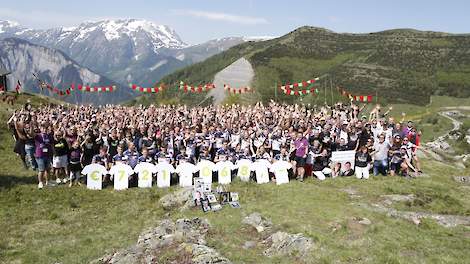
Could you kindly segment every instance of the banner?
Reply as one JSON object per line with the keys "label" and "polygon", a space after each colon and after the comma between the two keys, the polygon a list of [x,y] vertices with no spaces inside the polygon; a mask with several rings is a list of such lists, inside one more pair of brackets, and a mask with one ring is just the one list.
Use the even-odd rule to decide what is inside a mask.
{"label": "banner", "polygon": [[[338,163],[342,164],[341,165],[341,172],[344,172],[346,167],[352,168],[354,171],[355,161],[355,157],[356,151],[353,150],[349,151],[334,151],[332,152],[331,161],[334,167]],[[350,164],[345,164],[348,163]]]}
{"label": "banner", "polygon": [[239,94],[252,92],[252,88],[250,87],[234,88],[233,88],[226,84],[224,84],[224,90],[227,91],[229,92],[227,93]]}

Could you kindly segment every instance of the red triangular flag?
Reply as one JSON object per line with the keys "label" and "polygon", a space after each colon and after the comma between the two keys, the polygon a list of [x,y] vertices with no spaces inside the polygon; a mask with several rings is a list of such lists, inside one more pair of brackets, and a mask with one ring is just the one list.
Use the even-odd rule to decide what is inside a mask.
{"label": "red triangular flag", "polygon": [[370,102],[372,102],[372,96],[370,95],[367,96],[367,101]]}
{"label": "red triangular flag", "polygon": [[365,101],[364,100],[364,96],[362,95],[359,97],[361,102]]}

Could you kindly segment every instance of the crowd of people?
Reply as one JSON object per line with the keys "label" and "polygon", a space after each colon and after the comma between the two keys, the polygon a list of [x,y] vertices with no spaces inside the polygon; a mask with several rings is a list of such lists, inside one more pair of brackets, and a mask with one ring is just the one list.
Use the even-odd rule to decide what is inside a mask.
{"label": "crowd of people", "polygon": [[[14,151],[20,156],[25,167],[38,171],[38,187],[66,183],[72,186],[74,181],[80,184],[81,169],[90,164],[100,164],[109,170],[114,164],[125,163],[134,169],[140,162],[159,163],[168,163],[175,167],[182,163],[196,164],[202,160],[209,160],[215,163],[226,161],[236,162],[240,160],[264,160],[271,165],[283,160],[293,165],[289,172],[289,178],[302,181],[307,177],[315,177],[323,181],[326,177],[355,176],[360,179],[369,179],[369,171],[376,175],[399,175],[412,177],[422,172],[416,152],[420,144],[420,135],[412,121],[396,120],[388,115],[391,109],[384,110],[378,105],[366,115],[363,106],[339,103],[331,106],[291,105],[272,102],[266,104],[258,103],[252,106],[230,105],[199,107],[177,106],[141,106],[133,107],[109,105],[99,107],[50,105],[33,108],[29,103],[14,113],[7,122],[15,139]],[[355,151],[355,160],[335,164],[331,159],[332,153],[338,151]],[[105,175],[104,182],[110,182],[114,179]],[[276,175],[269,173],[270,180],[276,181]]]}

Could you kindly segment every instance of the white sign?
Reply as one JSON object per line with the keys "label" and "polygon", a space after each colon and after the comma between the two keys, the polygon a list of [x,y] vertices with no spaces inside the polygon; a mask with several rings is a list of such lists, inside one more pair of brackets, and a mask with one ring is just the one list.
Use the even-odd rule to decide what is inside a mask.
{"label": "white sign", "polygon": [[211,184],[212,182],[212,173],[215,165],[213,162],[206,160],[201,160],[197,165],[198,170],[199,168],[199,177],[201,177],[203,179],[204,183]]}
{"label": "white sign", "polygon": [[157,170],[154,164],[146,162],[141,162],[134,168],[134,172],[138,173],[138,187],[141,188],[151,188],[152,184],[152,174],[158,173],[157,172]]}
{"label": "white sign", "polygon": [[171,179],[171,175],[174,171],[174,167],[170,164],[166,162],[161,162],[163,163],[159,163],[156,165],[157,173],[157,187],[162,188],[170,187]]}
{"label": "white sign", "polygon": [[218,171],[218,180],[219,184],[230,184],[231,182],[231,170],[233,166],[233,163],[229,161],[221,161],[217,163],[215,167],[215,170]]}
{"label": "white sign", "polygon": [[252,164],[252,167],[256,174],[256,180],[258,184],[268,183],[269,181],[269,172],[268,170],[270,166],[270,163],[266,160],[258,160]]}
{"label": "white sign", "polygon": [[180,163],[176,168],[175,172],[178,173],[179,177],[179,185],[182,187],[188,187],[192,186],[193,177],[193,173],[197,172],[197,167],[194,165],[188,162],[183,162],[185,163]]}
{"label": "white sign", "polygon": [[282,161],[277,161],[272,164],[270,168],[270,171],[273,172],[276,178],[276,183],[277,185],[284,184],[289,182],[288,173],[288,168],[289,170],[292,166],[290,162],[284,161],[280,160]]}
{"label": "white sign", "polygon": [[129,176],[130,176],[135,173],[134,172],[132,168],[128,165],[123,163],[118,163],[111,168],[109,172],[110,175],[113,175],[114,183],[114,189],[117,190],[123,190],[128,189],[129,181]]}
{"label": "white sign", "polygon": [[84,175],[87,175],[87,187],[88,189],[97,190],[101,190],[102,188],[102,176],[108,173],[105,167],[99,164],[91,164],[84,167],[81,173]]}
{"label": "white sign", "polygon": [[331,160],[333,165],[335,166],[338,163],[342,164],[341,165],[341,172],[343,172],[345,171],[346,163],[349,162],[350,168],[354,169],[355,161],[355,157],[356,151],[352,150],[350,151],[336,151],[332,152]]}
{"label": "white sign", "polygon": [[252,164],[252,161],[247,159],[242,159],[237,161],[236,166],[238,168],[237,175],[243,182],[247,182],[250,180],[250,176]]}

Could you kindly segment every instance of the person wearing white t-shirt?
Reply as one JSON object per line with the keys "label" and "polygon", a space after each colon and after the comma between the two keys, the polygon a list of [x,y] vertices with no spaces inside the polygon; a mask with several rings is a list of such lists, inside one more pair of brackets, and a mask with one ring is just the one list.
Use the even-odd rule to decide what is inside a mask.
{"label": "person wearing white t-shirt", "polygon": [[193,173],[197,172],[197,167],[189,162],[183,161],[177,166],[175,172],[178,173],[179,177],[179,185],[182,187],[191,187],[193,184]]}
{"label": "person wearing white t-shirt", "polygon": [[230,184],[231,182],[231,171],[234,166],[232,162],[228,161],[220,161],[215,165],[214,170],[214,171],[218,171],[218,182],[221,184]]}
{"label": "person wearing white t-shirt", "polygon": [[241,180],[242,181],[247,182],[250,180],[250,176],[252,164],[253,163],[251,160],[247,159],[241,159],[236,162],[236,167],[238,168],[237,175]]}
{"label": "person wearing white t-shirt", "polygon": [[252,170],[254,170],[256,175],[256,180],[258,184],[268,183],[269,181],[269,173],[268,168],[269,170],[270,164],[268,160],[262,159],[263,160],[258,160],[253,163],[252,166]]}
{"label": "person wearing white t-shirt", "polygon": [[162,188],[170,187],[171,181],[171,175],[174,171],[174,167],[170,164],[166,162],[161,162],[156,165],[157,175],[157,187]]}
{"label": "person wearing white t-shirt", "polygon": [[289,162],[281,160],[274,162],[270,167],[270,171],[274,173],[276,180],[276,184],[278,185],[282,184],[287,183],[289,182],[288,173],[288,169],[292,168],[292,166],[290,162]]}
{"label": "person wearing white t-shirt", "polygon": [[212,182],[212,173],[214,169],[215,165],[214,163],[208,160],[202,160],[196,165],[199,171],[199,177],[201,177],[202,178],[204,183],[211,184]]}
{"label": "person wearing white t-shirt", "polygon": [[141,188],[151,188],[152,184],[152,175],[157,173],[157,170],[154,164],[147,162],[139,162],[134,169],[134,172],[138,174],[138,187]]}
{"label": "person wearing white t-shirt", "polygon": [[88,189],[101,190],[102,188],[102,181],[103,175],[107,174],[108,172],[105,167],[99,164],[94,163],[86,166],[85,166],[81,172],[83,175],[87,175],[87,187]]}
{"label": "person wearing white t-shirt", "polygon": [[110,169],[109,174],[113,177],[114,185],[114,189],[117,190],[123,190],[128,188],[129,184],[129,177],[134,174],[134,172],[132,168],[128,165],[126,164],[120,163],[115,165]]}

